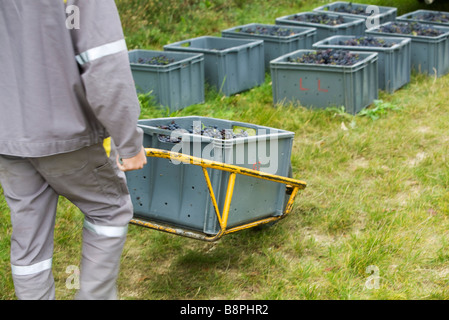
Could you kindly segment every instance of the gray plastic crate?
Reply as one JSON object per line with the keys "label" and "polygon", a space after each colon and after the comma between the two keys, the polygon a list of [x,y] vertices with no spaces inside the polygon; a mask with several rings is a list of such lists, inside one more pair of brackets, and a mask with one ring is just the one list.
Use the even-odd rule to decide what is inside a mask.
{"label": "gray plastic crate", "polygon": [[389,37],[405,37],[411,39],[411,56],[412,70],[422,73],[432,75],[436,74],[437,77],[443,76],[449,72],[449,27],[445,27],[432,25],[433,28],[438,29],[444,32],[442,35],[435,37],[409,35],[405,34],[400,34],[381,32],[380,28],[393,22],[389,22],[378,27],[369,29],[366,32],[367,35]]}
{"label": "gray plastic crate", "polygon": [[[294,133],[282,130],[240,122],[202,117],[191,116],[153,119],[149,120],[140,120],[138,126],[144,130],[144,147],[169,150],[205,159],[217,161],[287,177],[289,173],[292,146]],[[179,164],[167,159],[148,157],[148,163],[143,169],[126,173],[128,185],[133,203],[135,216],[143,220],[155,221],[213,235],[220,229],[201,167],[187,164]],[[228,228],[234,227],[266,217],[281,216],[283,212],[286,190],[286,186],[275,182],[241,175],[237,175],[228,221]],[[180,143],[165,142],[159,135],[171,135],[171,131],[160,129],[160,126],[168,125],[173,121],[186,131],[194,127],[206,127],[215,126],[220,130],[238,130],[243,129],[252,134],[248,137],[225,140],[190,134],[182,132]],[[219,209],[223,209],[229,175],[229,172],[207,168]]]}
{"label": "gray plastic crate", "polygon": [[[132,73],[136,87],[137,93],[150,93],[154,96],[157,103],[164,106],[169,107],[170,111],[175,111],[194,104],[203,103],[205,99],[204,78],[204,58],[202,54],[180,53],[146,50],[134,50],[129,52],[129,57]],[[139,63],[139,59],[150,59],[161,55],[165,55],[168,59],[174,59],[174,62],[164,65],[152,65]]]}
{"label": "gray plastic crate", "polygon": [[350,51],[359,54],[361,61],[351,66],[310,64],[289,62],[287,58],[297,58],[314,50],[298,50],[271,61],[271,69],[273,98],[274,104],[290,103],[312,108],[322,108],[344,106],[347,113],[355,114],[371,104],[378,96],[378,70],[377,53]]}
{"label": "gray plastic crate", "polygon": [[449,12],[436,11],[430,10],[415,10],[417,11],[410,12],[400,16],[396,19],[397,21],[412,22],[418,22],[432,24],[449,27],[449,21],[435,21],[425,16],[428,14],[437,13],[446,15],[448,19],[449,17]]}
{"label": "gray plastic crate", "polygon": [[378,52],[378,69],[379,89],[392,93],[406,84],[410,82],[411,70],[411,39],[407,38],[385,37],[372,37],[376,39],[382,40],[387,44],[394,44],[390,47],[355,46],[343,44],[348,40],[358,38],[353,36],[334,36],[315,43],[313,47],[317,49],[337,49],[354,50],[366,52]]}
{"label": "gray plastic crate", "polygon": [[[260,40],[264,40],[264,50],[265,70],[269,70],[270,66],[270,61],[278,57],[287,53],[301,49],[310,49],[316,40],[316,28],[304,27],[283,26],[266,24],[253,23],[235,27],[222,31],[222,36],[226,38],[234,38]],[[258,30],[264,29],[271,30],[274,28],[279,28],[290,33],[284,36],[273,34],[262,33]]]}
{"label": "gray plastic crate", "polygon": [[[343,15],[350,17],[357,18],[361,18],[365,20],[365,24],[366,28],[374,27],[374,23],[382,24],[390,21],[394,21],[397,16],[397,8],[393,7],[378,6],[348,2],[341,1],[337,1],[332,3],[324,5],[314,9],[315,12],[332,13]],[[342,5],[349,5],[350,3],[355,10],[361,10],[368,15],[361,14],[341,12],[336,10]],[[378,10],[378,14],[372,11],[371,7],[376,7],[376,10]],[[370,21],[366,21],[369,17]]]}
{"label": "gray plastic crate", "polygon": [[225,95],[230,95],[247,90],[262,84],[265,80],[264,59],[264,49],[262,40],[231,39],[227,38],[208,36],[201,37],[185,40],[163,46],[165,51],[181,51],[193,53],[194,52],[204,54],[205,68],[205,78],[207,82]]}
{"label": "gray plastic crate", "polygon": [[334,18],[342,17],[344,23],[337,25],[330,25],[300,21],[294,20],[295,17],[306,18],[309,16],[317,15],[321,15],[324,13],[316,12],[303,12],[295,14],[280,17],[275,19],[275,23],[281,25],[299,26],[306,27],[312,27],[317,29],[316,41],[319,41],[334,35],[364,35],[365,29],[365,21],[364,19],[342,16],[335,14],[330,14],[326,13],[327,16]]}

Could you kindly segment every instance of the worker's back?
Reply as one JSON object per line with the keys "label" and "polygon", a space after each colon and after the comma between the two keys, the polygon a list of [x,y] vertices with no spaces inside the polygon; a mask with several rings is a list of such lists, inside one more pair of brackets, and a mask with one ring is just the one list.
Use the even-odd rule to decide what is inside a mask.
{"label": "worker's back", "polygon": [[[115,141],[119,149],[136,148],[137,134],[135,127],[135,119],[138,115],[138,103],[129,67],[126,45],[114,1],[110,0],[94,1],[69,1],[66,5],[63,0],[1,0],[0,8],[0,154],[34,157],[72,151],[101,141],[109,133],[114,137],[114,129],[122,141]],[[135,109],[132,119],[120,115],[120,108]],[[106,76],[113,72],[115,77]]]}

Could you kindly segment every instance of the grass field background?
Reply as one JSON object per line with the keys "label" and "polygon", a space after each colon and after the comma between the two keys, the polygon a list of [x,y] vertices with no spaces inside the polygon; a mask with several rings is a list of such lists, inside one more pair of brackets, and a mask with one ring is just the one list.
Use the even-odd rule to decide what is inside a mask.
{"label": "grass field background", "polygon": [[[294,177],[308,182],[307,188],[297,196],[291,216],[268,228],[248,230],[225,236],[218,242],[208,243],[176,236],[131,225],[123,256],[119,283],[120,299],[410,299],[449,299],[449,162],[449,76],[437,77],[412,74],[412,82],[393,94],[380,92],[379,101],[363,115],[352,116],[341,111],[338,107],[325,110],[312,110],[291,106],[273,107],[270,75],[266,74],[266,83],[249,91],[226,98],[208,89],[205,103],[191,106],[175,113],[156,107],[147,97],[141,96],[142,118],[195,115],[235,120],[284,129],[295,132],[292,160]],[[254,22],[273,24],[276,17],[310,10],[329,1],[279,1],[117,0],[129,48],[161,49],[164,44],[202,35],[220,35],[221,30],[242,24]],[[53,264],[57,299],[73,299],[76,290],[66,287],[68,265],[79,266],[83,215],[70,203],[61,197],[57,215]],[[15,299],[9,261],[9,251],[11,228],[7,205],[0,193],[0,299]],[[447,4],[427,7],[415,0],[394,1],[368,0],[363,3],[398,7],[398,15],[421,8],[448,10]]]}

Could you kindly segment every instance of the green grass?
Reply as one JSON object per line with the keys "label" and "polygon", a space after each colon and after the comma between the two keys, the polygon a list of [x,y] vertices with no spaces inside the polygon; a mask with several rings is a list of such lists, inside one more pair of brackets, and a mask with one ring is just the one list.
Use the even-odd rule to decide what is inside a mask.
{"label": "green grass", "polygon": [[[140,96],[143,118],[195,115],[236,120],[285,129],[295,132],[292,160],[294,177],[308,182],[307,188],[297,196],[292,216],[268,228],[247,230],[225,236],[218,242],[208,243],[176,236],[131,225],[122,260],[119,288],[122,299],[426,299],[449,299],[449,241],[446,236],[449,225],[449,161],[447,124],[449,120],[449,75],[437,79],[419,74],[412,74],[411,83],[393,94],[381,92],[378,101],[367,110],[356,116],[346,114],[337,107],[324,110],[313,110],[290,106],[273,107],[270,77],[268,73],[264,85],[240,94],[224,97],[208,89],[205,103],[188,107],[181,111],[171,113],[166,109],[156,107],[150,97]],[[331,1],[164,1],[132,0],[117,0],[129,48],[159,49],[166,43],[207,34],[219,34],[220,30],[243,23],[258,22],[273,23],[275,17],[307,10]],[[67,265],[79,265],[82,215],[72,204],[61,198],[56,224],[54,270],[58,299],[72,299],[76,291],[65,288]],[[8,210],[2,196],[0,202],[0,299],[15,299],[9,264],[9,237],[11,233]],[[425,7],[416,1],[373,1],[363,3],[398,6],[399,14]],[[369,289],[370,265],[378,270],[377,287]]]}

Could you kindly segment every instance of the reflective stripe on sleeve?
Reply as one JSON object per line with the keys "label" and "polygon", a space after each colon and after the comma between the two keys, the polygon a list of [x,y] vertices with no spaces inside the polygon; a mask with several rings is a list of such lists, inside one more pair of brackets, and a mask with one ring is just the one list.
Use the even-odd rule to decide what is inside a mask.
{"label": "reflective stripe on sleeve", "polygon": [[84,220],[84,227],[89,230],[99,235],[109,237],[122,237],[126,235],[128,226],[121,227],[109,226],[101,226],[95,225],[91,223],[86,220]]}
{"label": "reflective stripe on sleeve", "polygon": [[76,60],[80,65],[84,65],[85,63],[93,61],[97,59],[123,51],[127,51],[126,41],[123,39],[117,41],[102,45],[88,50],[76,56]]}
{"label": "reflective stripe on sleeve", "polygon": [[30,275],[34,274],[50,269],[52,266],[52,258],[50,258],[50,259],[42,261],[38,263],[32,265],[26,266],[21,266],[11,265],[12,274],[15,275],[21,276],[26,275]]}

